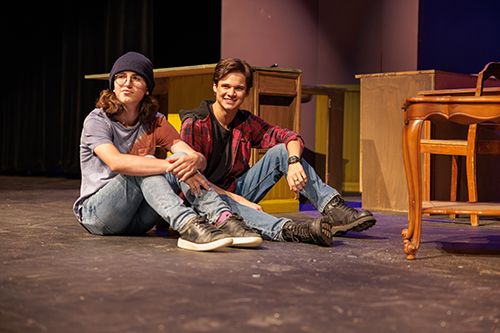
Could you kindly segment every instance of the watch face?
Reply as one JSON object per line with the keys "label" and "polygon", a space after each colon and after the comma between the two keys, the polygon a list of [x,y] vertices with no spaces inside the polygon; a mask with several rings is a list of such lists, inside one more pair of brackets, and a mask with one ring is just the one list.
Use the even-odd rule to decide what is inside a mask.
{"label": "watch face", "polygon": [[290,158],[289,156],[288,163],[288,164],[292,164],[298,162],[299,162],[302,160],[296,156],[291,156]]}

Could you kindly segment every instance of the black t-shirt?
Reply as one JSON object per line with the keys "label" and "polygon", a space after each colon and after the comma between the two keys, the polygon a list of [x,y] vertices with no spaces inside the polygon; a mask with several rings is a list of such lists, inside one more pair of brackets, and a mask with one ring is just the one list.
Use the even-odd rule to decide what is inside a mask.
{"label": "black t-shirt", "polygon": [[212,153],[207,162],[207,166],[205,170],[205,175],[210,182],[226,190],[229,185],[223,185],[226,176],[231,169],[232,163],[231,143],[232,139],[232,122],[229,126],[229,131],[221,125],[213,113],[212,106],[210,106],[210,115],[212,123],[213,147]]}

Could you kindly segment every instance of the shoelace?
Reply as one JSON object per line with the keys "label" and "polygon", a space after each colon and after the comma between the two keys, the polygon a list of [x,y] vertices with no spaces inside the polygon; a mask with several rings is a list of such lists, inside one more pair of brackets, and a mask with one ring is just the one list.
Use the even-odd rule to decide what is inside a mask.
{"label": "shoelace", "polygon": [[242,227],[242,228],[249,229],[249,228],[244,221],[243,217],[239,216],[238,214],[234,213],[227,219],[230,219],[235,223]]}
{"label": "shoelace", "polygon": [[358,213],[358,211],[350,206],[344,203],[346,202],[341,198],[340,198],[337,204],[336,206],[335,204],[335,208],[345,211],[348,213]]}
{"label": "shoelace", "polygon": [[294,224],[284,229],[282,229],[282,233],[284,238],[288,238],[292,239],[293,242],[300,242],[300,239],[310,239],[311,237],[310,233],[309,232],[309,228],[304,224]]}
{"label": "shoelace", "polygon": [[199,216],[198,216],[191,222],[194,223],[196,228],[208,230],[208,232],[213,233],[219,232],[218,229],[214,228],[212,228],[212,226],[205,217]]}

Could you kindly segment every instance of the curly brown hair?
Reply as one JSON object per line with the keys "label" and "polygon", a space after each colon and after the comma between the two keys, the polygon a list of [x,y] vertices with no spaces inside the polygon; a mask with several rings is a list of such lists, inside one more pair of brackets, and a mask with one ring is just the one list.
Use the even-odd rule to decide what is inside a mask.
{"label": "curly brown hair", "polygon": [[[116,96],[114,92],[107,89],[101,91],[99,98],[96,103],[96,108],[102,108],[108,117],[118,116],[122,114],[125,110],[125,109],[122,103]],[[155,112],[159,110],[159,105],[157,99],[150,95],[145,95],[141,102],[139,110],[139,120],[144,123],[149,123],[153,121]]]}

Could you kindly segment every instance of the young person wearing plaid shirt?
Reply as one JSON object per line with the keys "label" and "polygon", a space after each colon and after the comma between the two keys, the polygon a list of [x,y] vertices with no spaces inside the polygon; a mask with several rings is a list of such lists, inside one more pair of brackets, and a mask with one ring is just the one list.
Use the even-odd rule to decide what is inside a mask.
{"label": "young person wearing plaid shirt", "polygon": [[[325,246],[331,245],[333,236],[342,235],[349,231],[363,231],[374,225],[377,221],[369,211],[358,211],[346,205],[337,190],[323,183],[311,166],[301,158],[304,145],[302,138],[295,132],[271,125],[248,111],[239,109],[247,96],[253,84],[253,70],[244,60],[231,58],[221,60],[216,66],[213,78],[213,88],[216,100],[204,100],[198,108],[193,110],[180,110],[180,116],[182,121],[181,138],[196,151],[202,153],[207,160],[207,165],[203,172],[215,190],[231,207],[232,211],[243,217],[247,225],[263,236],[274,240],[307,242]],[[312,219],[300,224],[285,218],[277,218],[264,212],[258,203],[278,181],[282,176],[286,177],[290,190],[305,196],[322,214],[320,218]],[[252,148],[270,149],[252,168],[248,166]]]}

